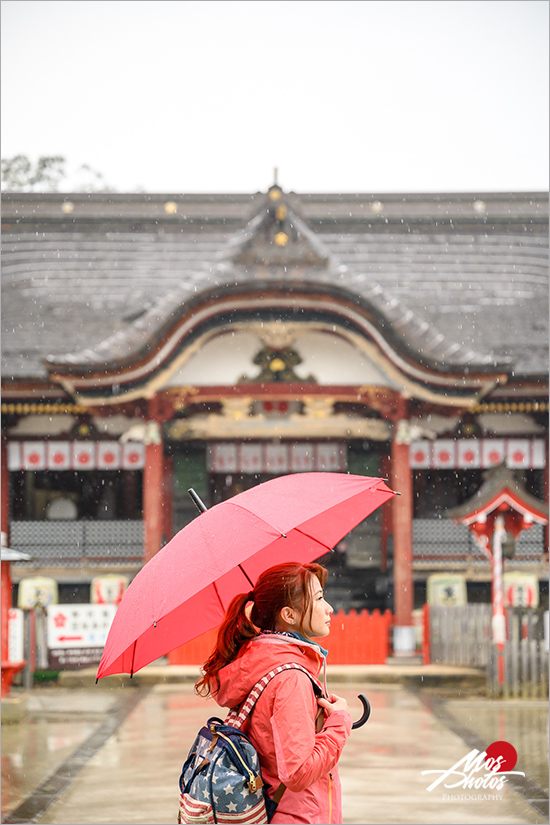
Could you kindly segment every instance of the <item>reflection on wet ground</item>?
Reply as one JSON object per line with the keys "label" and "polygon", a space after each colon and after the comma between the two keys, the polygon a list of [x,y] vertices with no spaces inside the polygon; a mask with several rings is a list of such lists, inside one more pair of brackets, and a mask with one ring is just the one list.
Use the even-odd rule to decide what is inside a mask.
{"label": "reflection on wet ground", "polygon": [[[103,690],[40,688],[32,692],[33,715],[21,725],[3,725],[2,757],[3,763],[2,808],[3,822],[76,823],[149,825],[176,822],[179,771],[198,728],[219,709],[212,701],[196,698],[190,684],[160,684],[147,691],[137,687]],[[447,800],[441,788],[428,793],[430,778],[421,774],[422,770],[448,769],[471,750],[460,734],[470,728],[489,743],[503,738],[515,745],[524,771],[539,785],[544,775],[544,757],[540,756],[541,743],[547,734],[548,714],[541,702],[499,704],[481,699],[429,702],[396,684],[333,685],[330,690],[346,697],[354,720],[362,714],[357,694],[364,691],[372,704],[371,717],[365,726],[352,732],[340,760],[345,823],[447,823],[451,825],[522,825],[549,822],[547,818],[511,787],[505,787],[499,799],[468,796]],[[25,798],[36,803],[33,811]]]}
{"label": "reflection on wet ground", "polygon": [[518,755],[517,769],[525,772],[548,796],[549,788],[549,711],[547,702],[520,700],[504,701],[496,700],[491,702],[473,699],[468,701],[452,701],[447,703],[447,708],[458,721],[474,732],[487,746],[494,741],[506,741],[513,745]]}
{"label": "reflection on wet ground", "polygon": [[2,772],[1,805],[2,817],[8,811],[13,810],[35,788],[51,776],[100,723],[119,698],[115,695],[101,694],[97,691],[85,690],[73,691],[69,689],[39,687],[29,693],[27,702],[28,716],[23,723],[2,725]]}

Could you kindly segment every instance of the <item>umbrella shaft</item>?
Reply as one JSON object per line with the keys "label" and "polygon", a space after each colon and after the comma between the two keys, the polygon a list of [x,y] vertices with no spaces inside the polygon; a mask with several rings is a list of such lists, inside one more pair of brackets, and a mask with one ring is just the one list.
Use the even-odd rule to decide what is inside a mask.
{"label": "umbrella shaft", "polygon": [[188,493],[196,506],[200,513],[204,512],[208,509],[204,503],[198,495],[193,488],[188,489]]}

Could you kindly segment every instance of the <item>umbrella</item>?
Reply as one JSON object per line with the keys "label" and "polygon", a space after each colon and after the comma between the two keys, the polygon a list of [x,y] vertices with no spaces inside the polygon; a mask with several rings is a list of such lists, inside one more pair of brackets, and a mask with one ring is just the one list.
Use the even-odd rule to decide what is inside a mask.
{"label": "umbrella", "polygon": [[336,473],[317,472],[292,474],[271,479],[208,509],[177,533],[139,572],[126,591],[117,610],[107,638],[96,678],[118,673],[133,673],[182,644],[219,625],[232,598],[237,594],[248,591],[262,572],[273,565],[286,562],[309,563],[332,549],[349,532],[395,493],[387,487],[383,479]]}

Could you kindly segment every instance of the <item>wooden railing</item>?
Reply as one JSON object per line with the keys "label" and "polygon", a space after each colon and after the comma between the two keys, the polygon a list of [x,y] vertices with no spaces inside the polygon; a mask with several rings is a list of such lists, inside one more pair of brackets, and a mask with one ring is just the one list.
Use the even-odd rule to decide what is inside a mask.
{"label": "wooden railing", "polygon": [[[383,613],[375,609],[371,614],[365,610],[359,612],[353,610],[349,612],[339,611],[332,616],[330,635],[318,641],[329,651],[328,664],[384,664],[391,653],[391,630],[393,622],[393,614],[388,610]],[[199,637],[172,651],[168,656],[170,664],[202,664],[211,653],[216,640],[217,629],[206,633]]]}
{"label": "wooden railing", "polygon": [[489,696],[501,696],[519,698],[546,698],[548,694],[549,676],[548,632],[544,627],[546,610],[538,608],[506,608],[506,639],[503,649],[503,666],[499,667],[499,649],[492,639],[492,604],[468,604],[454,607],[425,606],[424,613],[424,662],[485,668],[487,675],[487,688]]}
{"label": "wooden railing", "polygon": [[491,645],[488,667],[488,687],[490,695],[512,698],[547,698],[549,685],[549,664],[548,641],[544,631],[544,611],[540,609],[518,608],[508,608],[506,611],[507,637],[504,647],[504,680],[499,681],[498,652],[495,645]]}

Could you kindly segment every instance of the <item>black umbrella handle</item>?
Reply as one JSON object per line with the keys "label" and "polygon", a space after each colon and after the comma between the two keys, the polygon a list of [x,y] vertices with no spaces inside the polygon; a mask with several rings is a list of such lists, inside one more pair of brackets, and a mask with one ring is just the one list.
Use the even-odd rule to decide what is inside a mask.
{"label": "black umbrella handle", "polygon": [[371,708],[370,704],[368,700],[364,694],[359,694],[358,698],[359,698],[363,705],[363,713],[360,719],[352,724],[352,728],[353,730],[357,729],[361,727],[366,723],[370,716]]}

